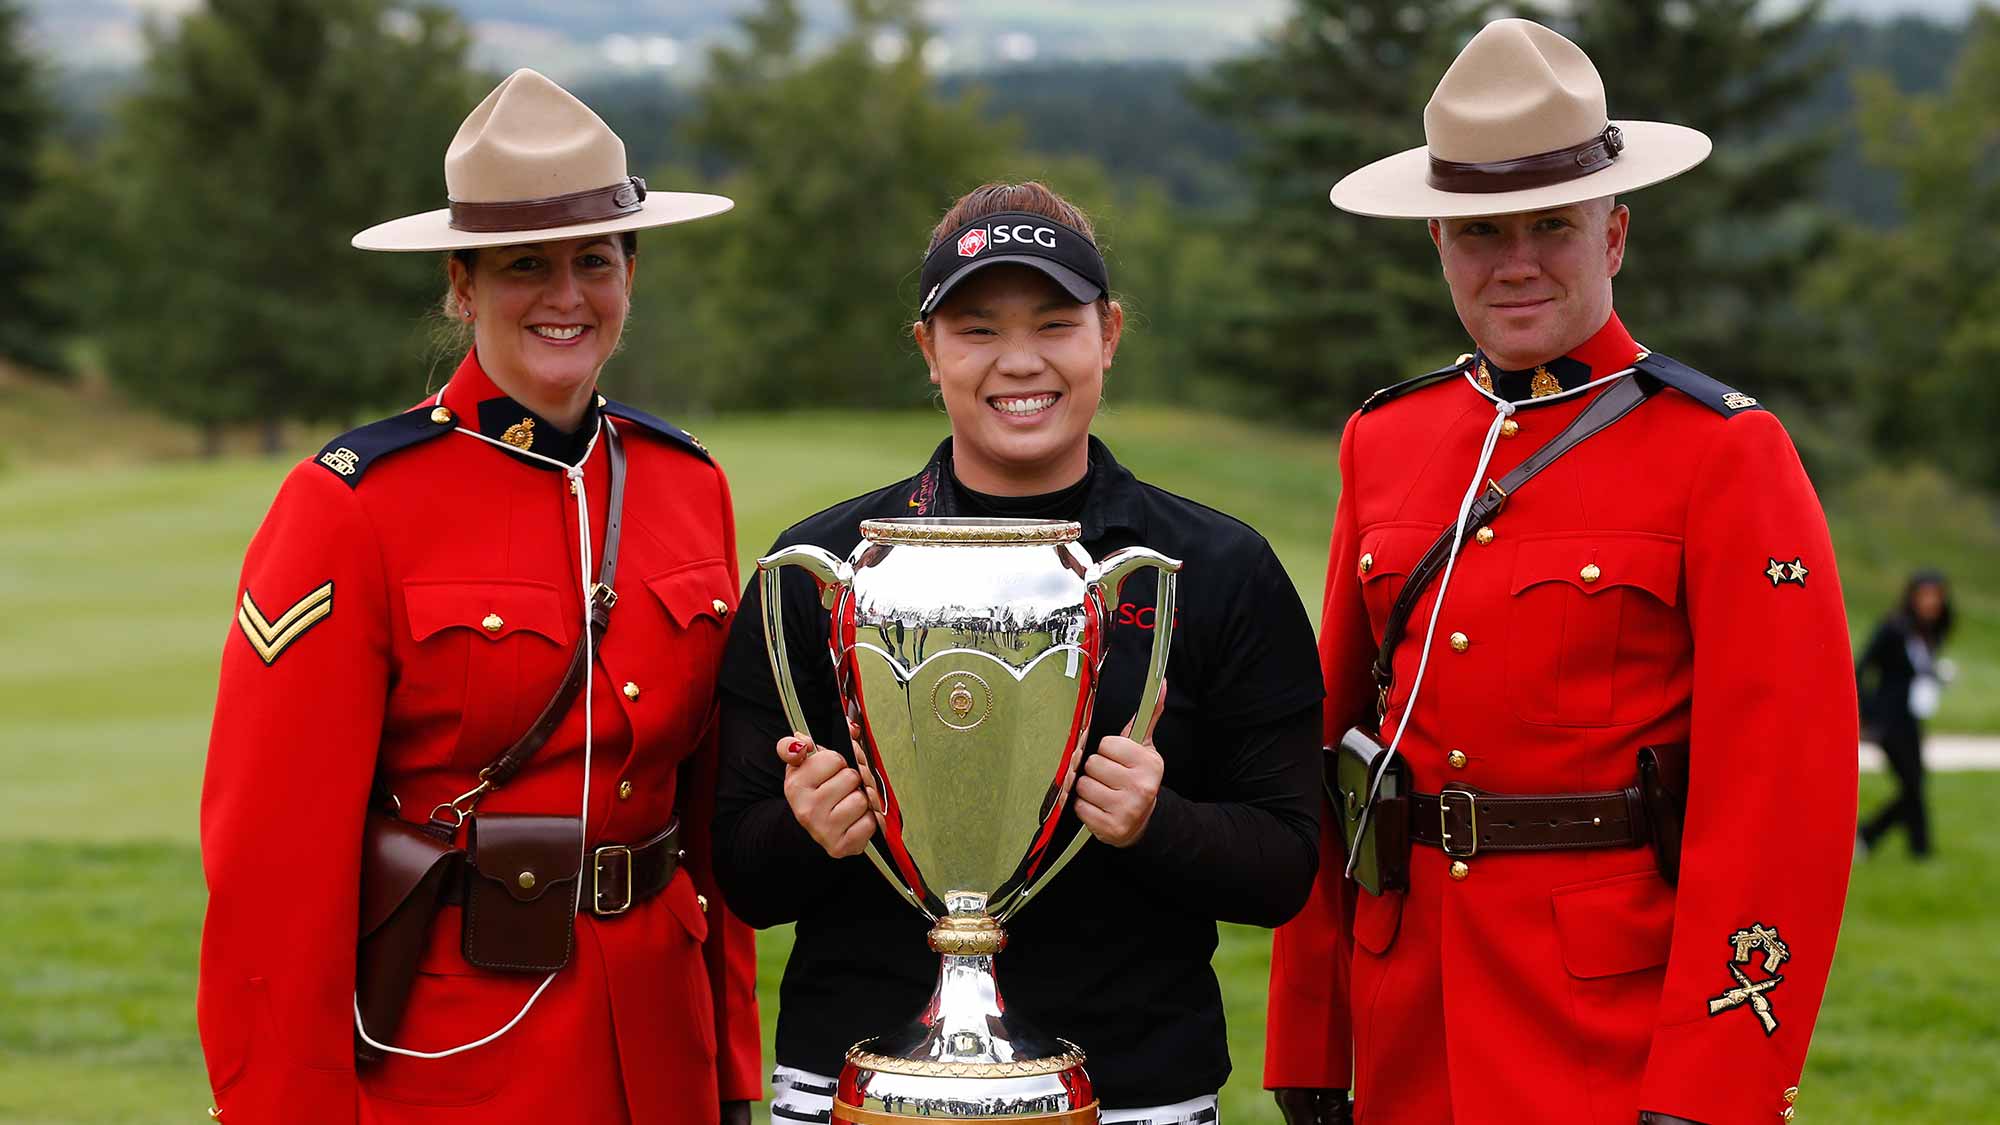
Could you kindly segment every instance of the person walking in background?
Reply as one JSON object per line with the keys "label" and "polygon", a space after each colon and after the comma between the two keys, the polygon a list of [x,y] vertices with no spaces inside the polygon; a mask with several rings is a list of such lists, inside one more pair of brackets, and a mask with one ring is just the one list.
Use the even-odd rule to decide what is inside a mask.
{"label": "person walking in background", "polygon": [[[393,220],[354,236],[362,250],[448,252],[447,316],[462,327],[467,350],[447,385],[410,410],[340,436],[291,470],[247,551],[224,652],[202,799],[201,846],[209,893],[196,1006],[217,1117],[231,1125],[744,1122],[761,1089],[752,932],[722,909],[705,849],[715,762],[712,690],[736,589],[734,520],[725,477],[691,435],[600,394],[600,372],[618,347],[636,271],[636,231],[718,214],[732,205],[720,196],[650,191],[626,170],[624,145],[588,107],[539,74],[518,70],[467,117],[444,158],[450,208]],[[369,947],[357,988],[357,933]]]}
{"label": "person walking in background", "polygon": [[1920,570],[1909,579],[1899,607],[1878,624],[1856,667],[1862,726],[1878,740],[1898,786],[1897,794],[1860,828],[1858,838],[1865,854],[1899,824],[1906,830],[1911,854],[1920,859],[1929,857],[1932,847],[1925,796],[1925,771],[1922,759],[1923,723],[1936,714],[1943,686],[1951,677],[1951,665],[1938,654],[1953,622],[1948,583],[1940,571]]}
{"label": "person walking in background", "polygon": [[[949,420],[949,433],[915,474],[811,516],[779,535],[775,545],[811,544],[845,557],[859,542],[862,519],[896,517],[1075,520],[1093,558],[1138,543],[1183,560],[1163,711],[1149,744],[1120,734],[1136,710],[1156,622],[1152,592],[1126,587],[1113,613],[1085,762],[1050,852],[1082,830],[1097,838],[1012,921],[1001,967],[1008,1013],[1081,1046],[1107,1122],[1211,1124],[1230,1065],[1219,984],[1211,964],[1219,920],[1272,927],[1295,913],[1310,889],[1316,857],[1321,686],[1309,620],[1290,580],[1265,538],[1239,520],[1136,479],[1090,431],[1125,322],[1086,216],[1040,183],[983,185],[959,200],[929,235],[914,333]],[[940,963],[924,938],[930,926],[859,854],[878,827],[855,762],[828,652],[829,616],[807,574],[786,570],[782,588],[788,657],[811,730],[793,736],[766,653],[760,584],[750,583],[730,635],[721,677],[723,758],[715,824],[717,872],[732,907],[757,927],[798,923],[780,991],[772,1115],[775,1123],[827,1121],[846,1050],[864,1038],[894,1033],[929,1000]]]}
{"label": "person walking in background", "polygon": [[1632,213],[1614,197],[1675,177],[1709,155],[1708,138],[1677,124],[1609,120],[1602,77],[1577,45],[1535,22],[1505,18],[1477,33],[1445,74],[1423,115],[1426,144],[1354,171],[1331,191],[1334,204],[1362,215],[1427,220],[1447,290],[1474,349],[1439,370],[1375,393],[1347,424],[1321,631],[1328,741],[1364,772],[1334,771],[1342,805],[1327,820],[1354,831],[1328,834],[1313,900],[1274,940],[1265,1081],[1292,1125],[1347,1118],[1377,1125],[1633,1125],[1634,1121],[1756,1125],[1788,1119],[1830,969],[1851,866],[1857,760],[1848,633],[1826,520],[1785,429],[1752,397],[1637,343],[1612,307]]}

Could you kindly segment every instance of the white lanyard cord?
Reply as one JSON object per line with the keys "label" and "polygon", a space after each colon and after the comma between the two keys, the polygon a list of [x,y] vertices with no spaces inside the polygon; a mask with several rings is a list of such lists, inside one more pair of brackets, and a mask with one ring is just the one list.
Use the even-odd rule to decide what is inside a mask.
{"label": "white lanyard cord", "polygon": [[[481,433],[461,426],[455,428],[457,432],[562,469],[575,497],[579,532],[580,588],[583,592],[583,643],[585,647],[584,721],[585,728],[579,873],[588,863],[589,816],[593,745],[594,636],[591,627],[592,537],[583,469],[605,428],[616,429],[608,417],[600,415],[602,423],[575,466],[500,442]],[[432,1052],[415,1051],[379,1042],[363,1026],[357,990],[353,998],[355,1028],[364,1043],[377,1050],[409,1058],[441,1059],[481,1047],[495,1041],[518,1025],[554,980],[558,972],[551,972],[542,980],[517,1013],[501,1027],[480,1039],[444,1050]],[[580,913],[583,879],[579,876],[573,896],[572,917]],[[433,402],[441,402],[442,390]]]}
{"label": "white lanyard cord", "polygon": [[[1468,370],[1463,377],[1482,396],[1494,404],[1495,416],[1484,438],[1477,466],[1458,508],[1451,547],[1428,620],[1417,671],[1391,743],[1371,774],[1367,799],[1363,804],[1363,822],[1357,830],[1356,839],[1366,830],[1382,780],[1392,762],[1408,729],[1428,667],[1436,627],[1462,544],[1467,516],[1480,494],[1504,423],[1520,406],[1571,397],[1628,375],[1636,369],[1627,368],[1560,393],[1536,399],[1513,401],[1505,400],[1481,387]],[[1357,849],[1350,852],[1343,873],[1351,878],[1359,853]]]}

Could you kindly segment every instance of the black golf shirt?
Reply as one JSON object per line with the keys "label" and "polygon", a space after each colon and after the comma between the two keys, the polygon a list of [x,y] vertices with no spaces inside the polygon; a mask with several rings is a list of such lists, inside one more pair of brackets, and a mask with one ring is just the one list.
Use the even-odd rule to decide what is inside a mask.
{"label": "black golf shirt", "polygon": [[[1106,1109],[1171,1103],[1217,1091],[1230,1071],[1219,986],[1211,967],[1218,920],[1275,927],[1305,902],[1317,867],[1322,683],[1310,623],[1288,578],[1265,539],[1239,520],[1139,481],[1094,437],[1084,485],[1038,500],[979,496],[955,481],[948,438],[919,475],[827,509],[784,532],[773,547],[812,543],[844,558],[858,542],[863,519],[902,516],[1032,515],[1079,520],[1082,546],[1095,558],[1137,544],[1183,560],[1165,706],[1153,743],[1166,764],[1157,806],[1140,841],[1124,849],[1093,842],[1008,924],[1009,946],[995,964],[1007,1007],[1044,1032],[1077,1042]],[[924,941],[930,923],[895,892],[864,856],[833,860],[799,826],[784,799],[776,741],[789,733],[766,658],[758,583],[752,579],[733,623],[721,671],[722,761],[713,832],[717,876],[732,909],[757,928],[795,920],[796,942],[781,985],[776,1061],[827,1076],[838,1073],[846,1049],[862,1039],[898,1030],[917,1015],[931,994],[940,961]],[[852,756],[826,646],[828,617],[807,574],[788,568],[782,582],[789,657],[815,741]],[[1120,731],[1135,711],[1154,626],[1154,583],[1137,580],[1120,592],[1087,745]],[[1063,832],[1078,830],[1073,813],[1065,813]]]}

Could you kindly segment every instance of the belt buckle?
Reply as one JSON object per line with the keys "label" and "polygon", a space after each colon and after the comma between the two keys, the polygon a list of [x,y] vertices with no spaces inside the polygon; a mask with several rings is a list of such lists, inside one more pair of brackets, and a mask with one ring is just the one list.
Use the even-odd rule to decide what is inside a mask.
{"label": "belt buckle", "polygon": [[[1476,793],[1460,788],[1445,788],[1438,795],[1440,822],[1440,848],[1447,856],[1457,859],[1471,858],[1477,853],[1479,844],[1477,802]],[[1469,829],[1470,845],[1463,850],[1458,850],[1453,843],[1454,837],[1450,830],[1450,811],[1451,798],[1463,798],[1465,805],[1465,816]]]}
{"label": "belt buckle", "polygon": [[[601,917],[620,915],[632,907],[634,883],[633,876],[632,848],[622,845],[607,845],[595,849],[592,854],[593,898],[591,909],[593,914]],[[604,892],[603,868],[606,857],[622,852],[625,871],[623,900],[614,908],[607,909],[603,904]]]}

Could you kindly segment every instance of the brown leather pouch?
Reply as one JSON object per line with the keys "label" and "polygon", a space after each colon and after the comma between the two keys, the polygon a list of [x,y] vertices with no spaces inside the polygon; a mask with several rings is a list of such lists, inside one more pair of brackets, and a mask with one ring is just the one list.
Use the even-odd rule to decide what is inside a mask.
{"label": "brown leather pouch", "polygon": [[1642,747],[1638,754],[1639,788],[1659,873],[1669,885],[1677,885],[1680,863],[1683,826],[1686,814],[1690,764],[1688,747],[1684,744]]}
{"label": "brown leather pouch", "polygon": [[1390,761],[1378,787],[1374,787],[1373,809],[1367,807],[1374,774],[1390,751],[1362,728],[1349,728],[1337,749],[1330,751],[1329,796],[1340,822],[1355,882],[1372,895],[1407,889],[1410,846],[1407,770],[1400,758]]}
{"label": "brown leather pouch", "polygon": [[552,973],[567,964],[574,946],[577,881],[581,870],[581,821],[578,817],[522,814],[480,813],[470,819],[467,891],[461,949],[468,963],[489,970],[531,973]]}
{"label": "brown leather pouch", "polygon": [[[356,981],[356,1000],[363,1025],[373,1039],[389,1043],[404,1013],[421,956],[450,880],[457,878],[465,852],[439,836],[388,812],[372,812],[365,818],[362,843]],[[378,1062],[382,1055],[357,1036],[355,1048],[358,1063]]]}

